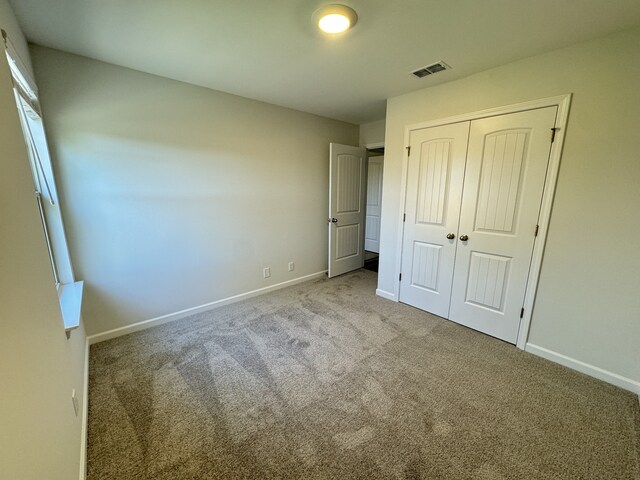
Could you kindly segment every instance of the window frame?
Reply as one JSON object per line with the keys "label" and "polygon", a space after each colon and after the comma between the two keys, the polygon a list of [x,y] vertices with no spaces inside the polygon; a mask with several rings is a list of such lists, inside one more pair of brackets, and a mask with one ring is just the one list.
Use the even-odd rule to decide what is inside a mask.
{"label": "window frame", "polygon": [[81,325],[81,310],[84,282],[75,280],[56,186],[52,159],[50,153],[46,131],[39,103],[36,85],[24,63],[11,43],[5,31],[1,30],[5,46],[6,59],[11,74],[17,113],[21,126],[33,179],[35,199],[43,228],[45,242],[51,265],[54,283],[57,293],[66,335],[70,339],[70,332]]}

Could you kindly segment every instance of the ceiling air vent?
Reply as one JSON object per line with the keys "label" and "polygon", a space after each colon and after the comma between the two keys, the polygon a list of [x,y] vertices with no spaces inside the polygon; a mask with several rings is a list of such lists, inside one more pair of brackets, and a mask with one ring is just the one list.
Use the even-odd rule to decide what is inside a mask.
{"label": "ceiling air vent", "polygon": [[437,73],[444,70],[452,68],[442,61],[432,64],[411,72],[413,75],[419,78],[422,78],[429,75]]}

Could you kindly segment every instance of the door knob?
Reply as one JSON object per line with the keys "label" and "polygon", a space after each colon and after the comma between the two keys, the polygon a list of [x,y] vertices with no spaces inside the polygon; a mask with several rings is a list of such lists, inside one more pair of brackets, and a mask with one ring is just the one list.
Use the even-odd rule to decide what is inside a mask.
{"label": "door knob", "polygon": [[462,241],[467,241],[469,239],[468,235],[462,235],[458,238]]}
{"label": "door knob", "polygon": [[333,218],[328,219],[329,222],[333,223],[337,223],[338,221],[338,219],[331,217]]}
{"label": "door knob", "polygon": [[450,233],[446,235],[446,238],[450,240],[455,238],[455,234],[454,233]]}

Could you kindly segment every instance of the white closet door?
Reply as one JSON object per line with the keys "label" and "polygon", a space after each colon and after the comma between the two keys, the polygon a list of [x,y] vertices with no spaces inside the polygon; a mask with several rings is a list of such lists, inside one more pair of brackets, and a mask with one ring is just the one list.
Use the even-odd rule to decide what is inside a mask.
{"label": "white closet door", "polygon": [[380,232],[381,203],[382,191],[382,179],[384,156],[378,156],[376,157],[369,157],[368,162],[367,202],[365,235],[365,250],[377,253],[379,252]]}
{"label": "white closet door", "polygon": [[408,168],[406,212],[404,231],[400,292],[400,301],[444,317],[448,315],[455,256],[456,242],[465,166],[469,122],[448,125],[419,130],[411,132]]}
{"label": "white closet door", "polygon": [[549,107],[540,109],[493,117],[471,122],[455,267],[449,319],[514,344],[517,337],[543,191],[551,144],[551,130],[555,122],[557,107]]}
{"label": "white closet door", "polygon": [[360,268],[364,265],[364,236],[366,201],[366,150],[362,148],[332,143],[330,149],[329,219],[329,249],[328,274],[329,278]]}

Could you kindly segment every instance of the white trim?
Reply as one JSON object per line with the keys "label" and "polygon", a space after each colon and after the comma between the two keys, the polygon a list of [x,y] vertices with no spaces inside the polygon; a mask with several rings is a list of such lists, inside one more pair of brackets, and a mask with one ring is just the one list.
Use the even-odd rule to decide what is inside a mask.
{"label": "white trim", "polygon": [[[404,147],[409,145],[411,131],[427,128],[468,121],[553,106],[558,106],[555,125],[557,129],[555,140],[551,147],[544,190],[538,222],[539,226],[538,236],[535,243],[530,267],[524,304],[525,314],[521,321],[516,344],[517,348],[524,349],[528,337],[532,313],[542,261],[558,174],[569,109],[572,95],[566,94],[510,105],[488,109],[476,112],[418,123],[405,126],[404,141]],[[394,296],[399,300],[400,287],[399,276],[401,269],[404,226],[402,219],[405,212],[406,200],[406,190],[409,156],[406,147],[403,154],[400,196],[401,200],[397,220],[398,224],[397,245],[395,268]]]}
{"label": "white trim", "polygon": [[29,103],[36,102],[37,104],[38,89],[35,81],[27,64],[18,53],[18,49],[16,48],[5,30],[1,30],[4,39],[5,49],[8,61],[8,65],[12,74],[13,78],[19,85],[19,87],[27,97]]}
{"label": "white trim", "polygon": [[525,351],[562,365],[611,384],[640,395],[640,382],[586,363],[567,356],[530,343],[526,343]]}
{"label": "white trim", "polygon": [[84,281],[78,281],[72,283],[62,284],[58,284],[57,289],[58,297],[64,325],[66,333],[79,327],[81,322],[81,308],[82,302]]}
{"label": "white trim", "polygon": [[410,133],[410,126],[405,127],[404,142],[404,149],[402,165],[400,199],[401,197],[400,211],[397,218],[398,226],[397,242],[398,247],[396,257],[395,281],[394,288],[394,295],[398,302],[399,301],[400,293],[400,279],[404,233],[404,217],[406,210],[406,193],[408,178],[408,172],[409,152],[406,147],[409,145]]}
{"label": "white trim", "polygon": [[85,360],[83,379],[82,415],[81,424],[81,438],[80,461],[80,465],[79,480],[85,480],[87,468],[87,445],[88,423],[88,403],[89,381],[89,351],[90,343],[88,337],[85,342]]}
{"label": "white trim", "polygon": [[385,143],[383,142],[375,142],[377,143],[373,143],[365,144],[364,147],[366,149],[374,149],[383,148],[385,147]]}
{"label": "white trim", "polygon": [[520,323],[516,344],[518,348],[525,349],[529,333],[544,251],[558,176],[568,117],[571,96],[570,94],[559,100],[555,125],[557,129],[555,139],[551,146],[545,182],[538,221],[539,231],[534,245],[523,306],[524,310],[524,315]]}
{"label": "white trim", "polygon": [[379,289],[376,289],[376,295],[386,299],[391,300],[395,302],[399,301],[398,300],[394,293]]}
{"label": "white trim", "polygon": [[226,305],[264,294],[273,291],[325,276],[327,271],[325,270],[276,284],[222,299],[198,306],[189,308],[176,312],[164,315],[107,331],[89,336],[88,339],[90,345],[149,328],[161,325],[184,318],[191,315],[207,311]]}
{"label": "white trim", "polygon": [[520,103],[502,106],[469,113],[407,125],[404,132],[449,124],[475,120],[484,118],[542,108],[550,106],[559,106],[563,103],[571,99],[571,94],[564,94]]}

